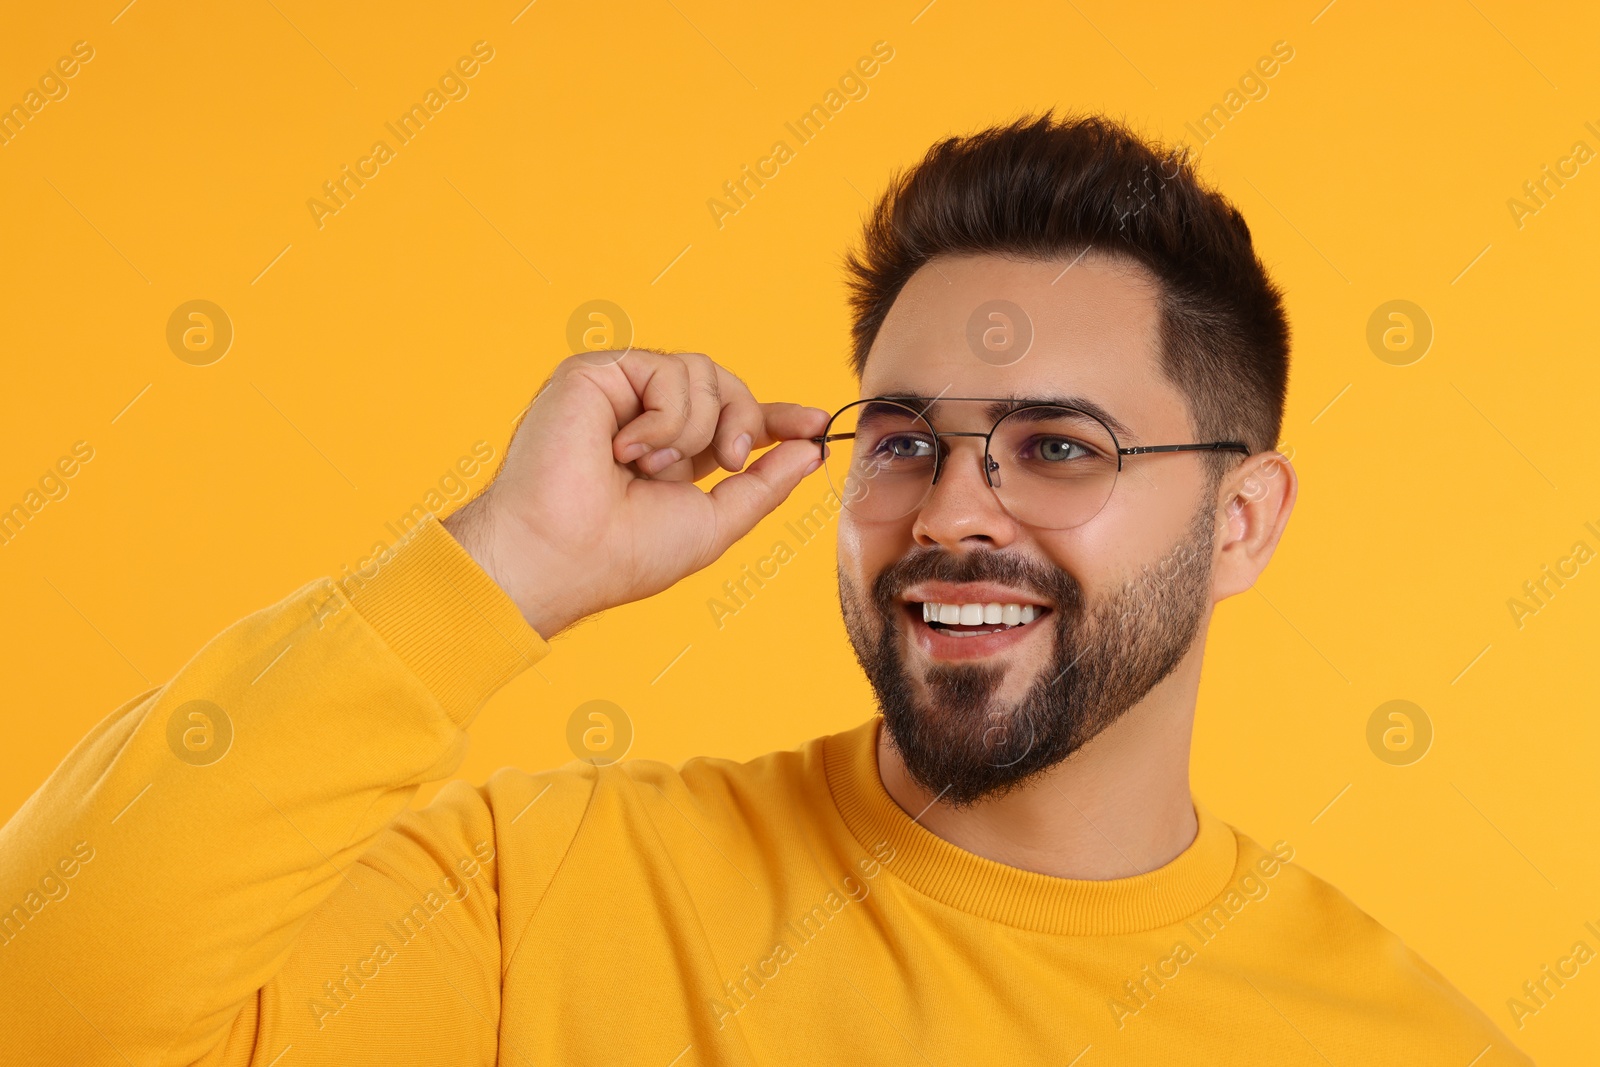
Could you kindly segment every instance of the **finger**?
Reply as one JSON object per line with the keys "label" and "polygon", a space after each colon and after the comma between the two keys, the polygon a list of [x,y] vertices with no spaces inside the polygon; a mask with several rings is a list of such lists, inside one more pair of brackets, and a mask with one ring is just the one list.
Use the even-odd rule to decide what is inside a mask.
{"label": "finger", "polygon": [[653,472],[643,470],[643,461],[634,465],[641,473],[655,481],[676,481],[697,482],[712,472],[724,469],[714,448],[708,448],[695,456],[674,460]]}
{"label": "finger", "polygon": [[682,353],[677,355],[687,369],[689,379],[688,390],[689,400],[683,425],[676,437],[660,446],[656,453],[649,454],[639,461],[639,467],[649,473],[657,473],[685,458],[691,459],[705,451],[712,444],[723,403],[716,364],[702,353]]}
{"label": "finger", "polygon": [[[713,364],[717,373],[722,404],[712,445],[716,464],[731,472],[737,472],[743,468],[763,431],[764,415],[761,407],[743,381],[718,364]],[[700,471],[701,464],[696,463],[696,472]]]}
{"label": "finger", "polygon": [[623,373],[639,398],[643,411],[621,427],[613,439],[613,452],[619,462],[628,463],[667,447],[680,435],[692,409],[688,366],[676,355],[656,353],[639,353],[644,358],[623,360],[615,364]]}
{"label": "finger", "polygon": [[[692,477],[696,482],[718,468],[733,470],[741,469],[753,451],[771,446],[781,440],[809,440],[823,433],[831,416],[823,409],[785,402],[755,404],[752,395],[753,413],[742,409],[736,417],[730,413],[730,405],[725,402],[725,419],[731,420],[728,435],[733,437],[735,451],[745,433],[750,435],[749,447],[743,454],[726,457],[738,460],[738,467],[729,467],[721,458],[726,449],[718,446],[715,452],[694,458]],[[719,438],[724,434],[719,423]],[[730,395],[725,386],[724,397]],[[753,422],[744,421],[748,416]]]}
{"label": "finger", "polygon": [[820,466],[821,460],[815,445],[804,441],[789,441],[769,450],[747,469],[721,480],[708,493],[717,515],[715,554],[720,555],[788,497],[803,477]]}
{"label": "finger", "polygon": [[760,448],[784,440],[807,439],[822,435],[831,417],[830,413],[820,408],[785,402],[761,403],[763,418],[762,431],[756,435],[754,447]]}

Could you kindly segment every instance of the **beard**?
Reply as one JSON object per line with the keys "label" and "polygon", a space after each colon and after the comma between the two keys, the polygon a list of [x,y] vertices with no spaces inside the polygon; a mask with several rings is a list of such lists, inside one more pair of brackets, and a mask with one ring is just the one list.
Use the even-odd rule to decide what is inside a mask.
{"label": "beard", "polygon": [[[952,807],[961,808],[1008,793],[1068,758],[1134,706],[1174,670],[1191,646],[1209,605],[1213,511],[1200,508],[1184,537],[1172,550],[1094,605],[1087,604],[1081,586],[1065,571],[1022,556],[986,549],[955,556],[942,549],[917,551],[883,570],[873,582],[869,600],[839,571],[841,609],[854,652],[875,691],[888,735],[914,782]],[[1053,608],[1041,622],[1053,626],[1051,659],[1019,700],[1005,704],[995,697],[1008,668],[1002,664],[934,663],[921,677],[925,700],[904,662],[900,629],[909,624],[899,592],[915,583],[934,580],[954,583],[993,581],[1045,597]]]}

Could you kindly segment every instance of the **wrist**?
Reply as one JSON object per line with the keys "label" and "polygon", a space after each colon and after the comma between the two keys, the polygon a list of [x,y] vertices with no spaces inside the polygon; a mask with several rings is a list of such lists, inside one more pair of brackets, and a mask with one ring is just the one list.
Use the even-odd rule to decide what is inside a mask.
{"label": "wrist", "polygon": [[526,549],[505,552],[494,515],[488,505],[485,493],[441,521],[443,527],[477,564],[514,603],[529,626],[547,641],[573,622],[551,609],[556,598],[536,590],[517,564],[538,566],[537,562],[528,560]]}

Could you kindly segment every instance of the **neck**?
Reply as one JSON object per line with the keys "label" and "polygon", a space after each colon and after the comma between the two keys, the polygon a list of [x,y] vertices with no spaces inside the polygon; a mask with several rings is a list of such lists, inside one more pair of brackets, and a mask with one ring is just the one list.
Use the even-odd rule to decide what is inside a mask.
{"label": "neck", "polygon": [[1103,880],[1130,877],[1167,865],[1193,842],[1198,830],[1189,783],[1188,765],[1203,636],[1168,677],[1141,701],[1066,760],[1005,795],[958,810],[936,800],[936,795],[912,780],[885,730],[879,727],[878,768],[885,789],[901,809],[934,834],[967,851],[1010,866],[1064,878]]}

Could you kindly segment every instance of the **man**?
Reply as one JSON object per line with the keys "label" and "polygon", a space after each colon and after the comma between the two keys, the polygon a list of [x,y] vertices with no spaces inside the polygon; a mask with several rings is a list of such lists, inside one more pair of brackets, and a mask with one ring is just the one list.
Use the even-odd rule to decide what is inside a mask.
{"label": "man", "polygon": [[[861,400],[838,412],[756,400],[732,373],[700,354],[587,353],[562,362],[519,426],[493,484],[442,524],[430,517],[369,576],[313,583],[218,634],[167,685],[133,699],[98,725],[3,830],[3,990],[9,1062],[244,1065],[346,1064],[1213,1063],[1487,1065],[1530,1062],[1443,977],[1335,890],[1298,866],[1290,842],[1263,848],[1192,800],[1186,764],[1207,626],[1215,603],[1250,587],[1272,556],[1296,498],[1295,471],[1275,448],[1287,384],[1288,324],[1240,215],[1189,167],[1107,120],[1046,117],[940,143],[880,202],[850,267]],[[481,703],[549,651],[545,640],[598,611],[650,596],[715,560],[824,461],[842,504],[838,574],[846,629],[883,712],[854,729],[743,764],[714,759],[498,772],[482,787],[450,782],[424,811],[405,810],[416,787],[452,773]]]}

